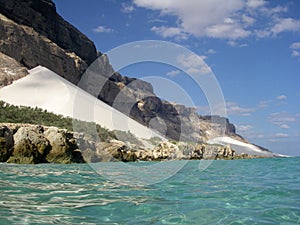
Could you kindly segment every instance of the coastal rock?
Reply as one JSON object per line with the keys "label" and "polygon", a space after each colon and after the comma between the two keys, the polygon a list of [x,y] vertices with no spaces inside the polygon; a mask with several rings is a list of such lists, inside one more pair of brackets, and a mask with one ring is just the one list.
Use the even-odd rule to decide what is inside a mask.
{"label": "coastal rock", "polygon": [[182,153],[179,149],[178,146],[170,142],[162,142],[156,146],[153,151],[153,160],[171,159],[181,159],[184,157]]}
{"label": "coastal rock", "polygon": [[[58,15],[56,11],[55,4],[50,0],[0,0],[0,52],[16,60],[16,62],[29,69],[31,69],[39,65],[44,66],[55,72],[71,82],[77,84],[86,68],[97,58],[98,54],[94,45],[88,38]],[[1,82],[7,86],[11,80]],[[9,70],[4,77],[9,77]],[[22,76],[23,72],[17,75]]]}
{"label": "coastal rock", "polygon": [[41,35],[32,28],[24,25],[20,25],[0,14],[0,31],[1,35],[0,40],[0,51],[14,59],[21,64],[29,69],[31,69],[39,65],[45,66],[73,83],[78,83],[81,75],[87,67],[87,64],[79,57],[73,53],[67,52],[46,37]]}
{"label": "coastal rock", "polygon": [[59,129],[54,127],[50,127],[45,130],[44,134],[45,138],[50,142],[51,148],[50,152],[47,154],[46,159],[48,162],[63,163],[65,164],[70,163],[81,163],[85,162],[77,145],[76,140],[73,136],[73,134],[64,129]]}
{"label": "coastal rock", "polygon": [[10,156],[11,156],[14,144],[13,135],[12,131],[6,126],[0,126],[0,162],[6,162]]}
{"label": "coastal rock", "polygon": [[233,159],[236,155],[235,151],[230,148],[232,147],[228,146],[224,146],[226,147],[220,147],[217,154],[216,158],[219,159]]}
{"label": "coastal rock", "polygon": [[97,151],[97,155],[100,161],[120,161],[127,162],[136,161],[137,159],[136,155],[134,153],[124,142],[117,140],[111,140],[109,143],[103,142],[99,145],[98,146]]}
{"label": "coastal rock", "polygon": [[0,52],[0,88],[6,86],[10,84],[15,80],[19,79],[27,75],[28,73],[27,69],[19,63],[14,59]]}
{"label": "coastal rock", "polygon": [[[195,108],[185,106],[165,101],[157,97],[153,92],[153,88],[150,83],[137,79],[124,76],[114,70],[106,54],[98,53],[92,41],[57,14],[55,4],[50,0],[0,0],[0,53],[0,62],[5,61],[0,66],[0,87],[9,84],[15,79],[26,75],[23,65],[28,69],[41,65],[46,67],[85,90],[89,93],[139,122],[172,140],[186,142],[204,143],[213,138],[220,136],[229,136],[241,141],[246,142],[244,138],[236,134],[235,126],[226,118],[215,116],[200,116]],[[3,56],[12,57],[18,69],[14,70],[5,66],[12,60]],[[199,151],[192,153],[192,158],[210,157]],[[214,155],[218,154],[218,150],[209,149],[208,152]],[[94,156],[90,153],[97,151],[92,148],[86,148],[91,150],[89,154],[91,161]],[[85,71],[88,78],[82,82],[82,75]]]}
{"label": "coastal rock", "polygon": [[97,58],[97,52],[95,46],[91,40],[90,40],[83,34],[57,14],[55,4],[50,0],[0,0],[0,13],[4,15],[18,24],[33,28],[36,32],[50,40],[52,42],[57,44],[60,48],[65,50],[70,53],[74,52],[78,56],[89,65]]}
{"label": "coastal rock", "polygon": [[19,128],[17,132],[14,135],[14,149],[12,155],[7,162],[12,163],[27,164],[46,163],[45,157],[48,153],[51,147],[48,140],[43,136],[43,131],[44,131],[42,126],[34,126],[30,127],[23,127]]}

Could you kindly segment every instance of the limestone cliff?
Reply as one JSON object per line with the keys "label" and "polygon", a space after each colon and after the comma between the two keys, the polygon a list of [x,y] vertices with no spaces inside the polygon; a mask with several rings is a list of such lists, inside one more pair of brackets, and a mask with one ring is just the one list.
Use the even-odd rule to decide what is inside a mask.
{"label": "limestone cliff", "polygon": [[[95,69],[88,66],[97,58],[98,54],[92,41],[57,14],[55,4],[50,0],[0,0],[0,87],[10,84],[14,80],[27,75],[26,69],[30,69],[39,65],[45,66],[73,83],[77,85],[87,68],[97,75],[79,86],[101,100],[117,109],[143,124],[161,133],[171,139],[178,141],[189,141],[206,142],[209,138],[225,134],[240,140],[245,141],[242,137],[235,134],[235,127],[226,118],[198,115],[195,109],[161,100],[154,94],[152,85],[144,81],[123,76],[113,69],[105,55],[98,58]],[[96,88],[101,86],[100,91]]]}
{"label": "limestone cliff", "polygon": [[28,74],[27,69],[27,68],[23,66],[14,59],[0,52],[0,88],[7,85],[11,84],[13,81],[23,77],[27,75]]}
{"label": "limestone cliff", "polygon": [[162,100],[155,95],[151,84],[141,80],[124,76],[115,71],[110,64],[107,56],[102,54],[92,66],[88,68],[84,82],[80,82],[80,87],[115,108],[146,126],[156,130],[163,135],[165,135],[169,138],[178,141],[190,141],[205,142],[210,138],[226,135],[235,137],[242,141],[244,139],[235,134],[235,126],[230,123],[228,119],[217,116],[202,116],[197,113],[196,109],[173,103]]}
{"label": "limestone cliff", "polygon": [[168,141],[157,141],[152,149],[147,149],[135,144],[112,139],[104,142],[96,141],[81,133],[76,133],[54,127],[50,127],[38,125],[22,124],[0,124],[0,162],[23,164],[54,163],[61,163],[66,164],[73,163],[100,162],[123,161],[123,162],[142,161],[182,160],[203,159],[225,159],[250,158],[261,157],[242,154],[239,155],[232,149],[229,146],[225,147],[219,145],[201,144],[190,144],[182,142],[173,143]]}
{"label": "limestone cliff", "polygon": [[47,162],[56,163],[83,163],[85,162],[77,145],[76,139],[74,138],[72,133],[64,129],[60,129],[53,127],[47,127],[38,125],[20,124],[0,124],[0,162],[16,163],[21,164],[26,164],[49,163]]}
{"label": "limestone cliff", "polygon": [[0,51],[8,56],[13,58],[22,65],[30,69],[38,65],[42,65],[52,70],[72,82],[77,84],[82,74],[90,63],[92,63],[97,57],[97,52],[93,42],[57,14],[55,6],[53,2],[49,0],[0,0]]}

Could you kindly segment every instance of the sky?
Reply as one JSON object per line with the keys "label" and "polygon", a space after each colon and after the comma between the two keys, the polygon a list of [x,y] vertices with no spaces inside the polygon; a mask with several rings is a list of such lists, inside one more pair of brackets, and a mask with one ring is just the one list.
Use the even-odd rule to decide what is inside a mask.
{"label": "sky", "polygon": [[[300,156],[300,12],[300,0],[194,0],[130,0],[126,1],[106,0],[73,1],[69,0],[60,1],[54,0],[58,13],[92,40],[100,52],[104,53],[121,45],[137,41],[150,40],[158,40],[171,42],[182,46],[197,54],[206,64],[205,69],[213,73],[219,84],[226,102],[227,116],[236,127],[238,133],[251,142],[265,147],[274,152],[289,155]],[[162,64],[149,62],[128,66],[120,71],[122,75],[141,78],[146,80],[150,77],[160,77],[184,89],[192,101],[192,105],[183,101],[174,91],[174,100],[160,95],[159,89],[154,82],[154,89],[159,96],[168,100],[195,107],[200,114],[210,114],[208,104],[204,93],[198,90],[185,73],[177,68]]]}

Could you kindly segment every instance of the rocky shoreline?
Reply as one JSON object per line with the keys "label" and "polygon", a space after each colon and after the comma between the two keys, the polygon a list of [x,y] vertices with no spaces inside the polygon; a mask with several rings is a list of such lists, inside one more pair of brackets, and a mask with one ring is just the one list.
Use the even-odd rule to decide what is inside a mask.
{"label": "rocky shoreline", "polygon": [[217,159],[224,159],[226,160],[248,158],[256,158],[262,156],[252,156],[244,154],[238,154],[228,146],[201,144],[177,143],[170,141],[159,141],[151,148],[144,148],[144,147],[114,139],[104,142],[96,141],[92,140],[81,133],[71,132],[65,129],[61,129],[54,127],[50,127],[38,125],[24,124],[12,124],[4,123],[0,125],[0,162],[23,164],[54,163],[59,163],[63,164],[76,163],[104,162],[121,161],[125,162],[142,161],[186,160]]}

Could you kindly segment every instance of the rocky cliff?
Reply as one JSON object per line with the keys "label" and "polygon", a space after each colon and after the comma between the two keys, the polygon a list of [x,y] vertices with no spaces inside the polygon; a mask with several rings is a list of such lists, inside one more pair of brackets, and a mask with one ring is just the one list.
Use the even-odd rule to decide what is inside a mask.
{"label": "rocky cliff", "polygon": [[169,138],[178,141],[188,141],[205,142],[210,138],[225,135],[232,136],[244,141],[240,136],[236,135],[234,125],[230,123],[228,119],[217,116],[202,116],[197,113],[196,109],[173,103],[162,100],[155,95],[151,84],[141,80],[124,76],[115,71],[110,64],[107,56],[102,54],[92,66],[88,68],[84,81],[80,83],[80,87],[110,105],[144,125],[156,130],[163,135],[165,135]]}
{"label": "rocky cliff", "polygon": [[57,14],[55,6],[53,2],[49,0],[0,0],[0,51],[4,54],[14,59],[19,63],[29,69],[42,65],[52,70],[72,82],[77,84],[82,74],[86,69],[88,65],[92,63],[97,57],[97,52],[93,42]]}
{"label": "rocky cliff", "polygon": [[0,162],[16,163],[21,164],[52,163],[83,163],[85,162],[78,147],[77,142],[72,133],[64,129],[60,129],[53,127],[48,127],[36,125],[22,124],[0,124]]}
{"label": "rocky cliff", "polygon": [[[14,80],[26,75],[26,69],[30,69],[38,65],[44,66],[77,85],[84,72],[97,57],[97,52],[92,41],[58,15],[54,3],[50,0],[0,0],[0,86],[8,85]],[[113,69],[105,55],[100,55],[96,68],[96,79],[92,78],[87,84],[80,84],[81,87],[103,101],[126,114],[141,123],[156,130],[171,139],[178,141],[193,141],[205,143],[209,138],[225,134],[244,141],[241,137],[235,134],[235,127],[225,118],[198,115],[195,109],[167,102],[160,99],[153,92],[152,84],[136,79],[123,76]],[[103,87],[99,90],[97,88],[102,81]]]}
{"label": "rocky cliff", "polygon": [[73,163],[100,162],[123,161],[123,162],[142,161],[182,160],[203,159],[226,159],[249,158],[254,158],[259,156],[240,155],[228,146],[226,147],[218,145],[200,144],[190,144],[182,142],[177,142],[161,141],[157,140],[154,147],[150,149],[146,149],[136,144],[113,139],[102,142],[93,140],[84,134],[71,132],[64,129],[59,129],[55,127],[50,127],[38,125],[22,124],[0,124],[0,162],[24,164],[53,163],[61,163],[66,164]]}

